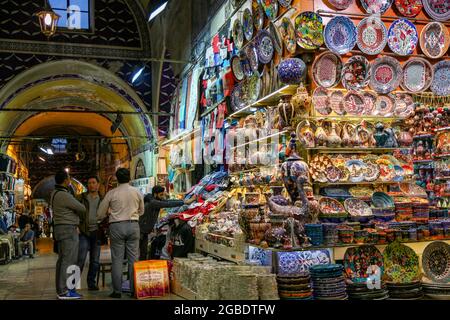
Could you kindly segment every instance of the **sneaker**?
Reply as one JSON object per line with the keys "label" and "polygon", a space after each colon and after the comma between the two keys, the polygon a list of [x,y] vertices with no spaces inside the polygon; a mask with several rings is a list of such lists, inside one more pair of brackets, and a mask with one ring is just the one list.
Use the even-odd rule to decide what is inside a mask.
{"label": "sneaker", "polygon": [[75,290],[71,290],[66,293],[61,295],[58,295],[58,299],[63,300],[74,300],[81,299],[82,297],[82,295],[78,294]]}

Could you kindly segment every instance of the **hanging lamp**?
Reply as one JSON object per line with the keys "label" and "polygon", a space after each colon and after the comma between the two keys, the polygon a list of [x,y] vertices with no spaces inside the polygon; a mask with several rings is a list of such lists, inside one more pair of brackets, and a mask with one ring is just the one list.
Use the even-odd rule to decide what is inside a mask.
{"label": "hanging lamp", "polygon": [[55,34],[58,21],[60,17],[60,16],[53,11],[48,4],[47,0],[44,0],[44,10],[41,11],[35,14],[38,16],[38,17],[40,25],[41,31],[47,38],[49,38]]}

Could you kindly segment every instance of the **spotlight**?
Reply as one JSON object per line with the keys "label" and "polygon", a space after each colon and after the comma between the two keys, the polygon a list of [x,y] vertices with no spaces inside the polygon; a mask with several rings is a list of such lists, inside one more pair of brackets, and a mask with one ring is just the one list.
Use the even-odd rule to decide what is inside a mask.
{"label": "spotlight", "polygon": [[47,162],[46,161],[43,157],[40,156],[37,158],[43,162]]}
{"label": "spotlight", "polygon": [[137,81],[142,74],[145,69],[145,64],[144,66],[137,70],[133,76],[131,82],[133,84]]}
{"label": "spotlight", "polygon": [[155,18],[157,16],[163,11],[164,11],[168,3],[168,0],[161,4],[161,5],[151,12],[148,22],[149,22]]}
{"label": "spotlight", "polygon": [[43,146],[44,147],[39,147],[40,150],[45,153],[49,155],[53,155],[54,153],[52,148],[51,147]]}

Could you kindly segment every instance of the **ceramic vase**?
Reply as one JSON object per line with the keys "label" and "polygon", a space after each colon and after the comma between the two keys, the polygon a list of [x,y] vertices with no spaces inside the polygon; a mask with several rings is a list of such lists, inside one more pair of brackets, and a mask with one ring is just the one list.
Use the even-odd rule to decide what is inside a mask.
{"label": "ceramic vase", "polygon": [[317,147],[319,147],[326,146],[327,142],[327,138],[328,136],[323,126],[322,127],[322,123],[318,123],[317,126],[315,133],[315,143]]}
{"label": "ceramic vase", "polygon": [[303,60],[296,58],[290,58],[284,60],[279,64],[278,69],[278,73],[279,79],[282,83],[287,84],[298,84],[302,82],[306,74],[307,67]]}
{"label": "ceramic vase", "polygon": [[314,132],[309,121],[303,121],[298,124],[297,129],[297,135],[299,139],[300,142],[304,148],[314,148],[315,146],[315,141]]}
{"label": "ceramic vase", "polygon": [[331,131],[327,138],[327,143],[328,147],[338,147],[341,145],[342,141],[342,140],[338,134],[337,135],[337,130],[336,123],[333,122],[332,125]]}
{"label": "ceramic vase", "polygon": [[278,110],[280,122],[280,125],[283,130],[292,130],[291,124],[296,115],[295,109],[291,103],[290,100],[291,100],[291,96],[287,95],[282,97],[278,105]]}
{"label": "ceramic vase", "polygon": [[311,98],[303,85],[300,85],[297,89],[297,90],[296,94],[292,97],[291,102],[296,111],[297,114],[301,116],[305,116],[309,115],[310,111],[311,103]]}

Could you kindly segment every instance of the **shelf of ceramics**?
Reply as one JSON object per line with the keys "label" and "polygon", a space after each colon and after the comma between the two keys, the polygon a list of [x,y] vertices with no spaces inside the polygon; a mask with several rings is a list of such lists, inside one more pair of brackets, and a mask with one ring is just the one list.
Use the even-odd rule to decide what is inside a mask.
{"label": "shelf of ceramics", "polygon": [[412,180],[407,179],[409,180],[397,181],[386,181],[360,182],[347,182],[349,181],[341,182],[313,182],[314,185],[318,185],[320,187],[330,186],[341,185],[393,185],[403,183],[409,183],[414,181]]}
{"label": "shelf of ceramics", "polygon": [[361,147],[357,146],[359,147],[345,147],[331,148],[325,147],[307,148],[304,150],[311,151],[316,151],[319,153],[350,153],[354,154],[359,153],[388,153],[393,152],[396,150],[411,150],[411,148],[410,147],[388,148],[375,148],[377,147],[369,148]]}
{"label": "shelf of ceramics", "polygon": [[393,117],[371,116],[320,116],[319,115],[315,116],[305,117],[305,119],[319,121],[331,121],[354,122],[360,122],[364,120],[368,122],[379,122],[390,123],[400,121],[402,121],[406,118],[398,117]]}
{"label": "shelf of ceramics", "polygon": [[282,96],[289,95],[294,95],[298,86],[296,85],[287,85],[268,95],[262,98],[251,104],[250,104],[235,112],[225,119],[229,121],[235,118],[240,118],[247,115],[255,112],[255,108],[267,106],[274,106],[278,105],[279,101]]}
{"label": "shelf of ceramics", "polygon": [[[268,166],[266,165],[258,165],[260,166],[250,169],[243,170],[237,171],[229,171],[229,174],[232,175],[239,175],[247,173],[251,173],[260,171],[262,169],[275,169],[273,168],[279,166],[277,165]],[[277,167],[276,169],[278,169]]]}
{"label": "shelf of ceramics", "polygon": [[244,252],[239,252],[233,248],[203,240],[196,240],[196,250],[206,253],[221,259],[238,263],[245,260],[245,256]]}

